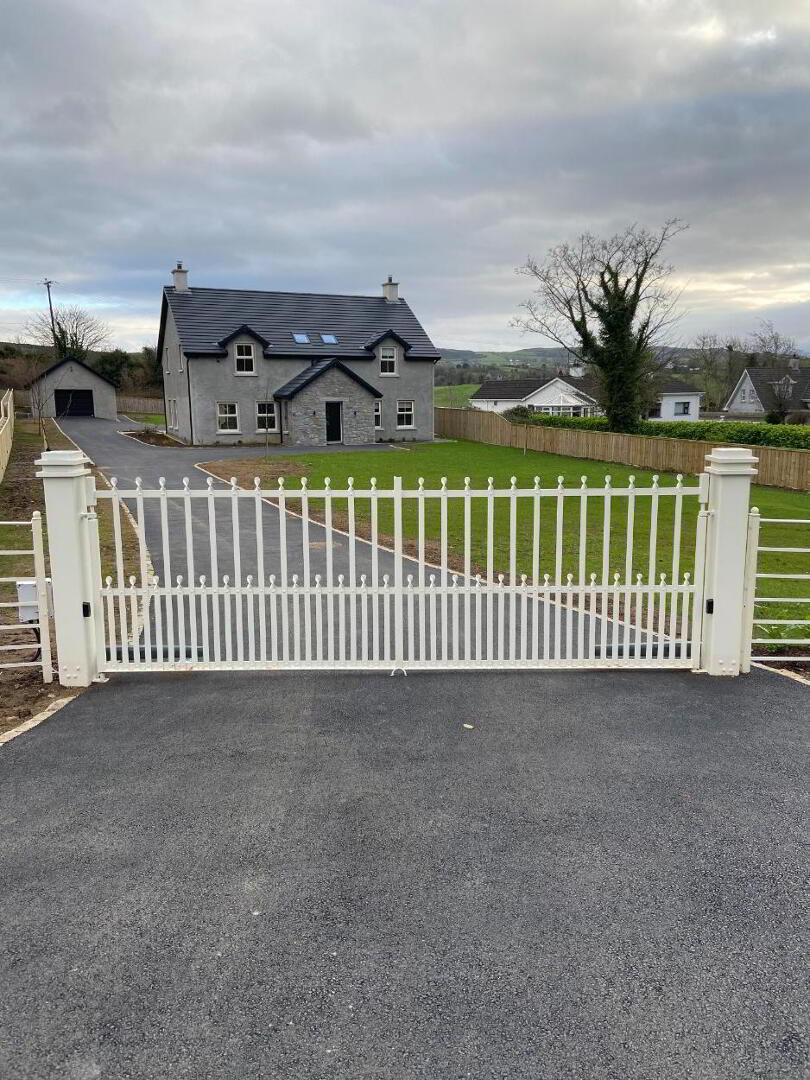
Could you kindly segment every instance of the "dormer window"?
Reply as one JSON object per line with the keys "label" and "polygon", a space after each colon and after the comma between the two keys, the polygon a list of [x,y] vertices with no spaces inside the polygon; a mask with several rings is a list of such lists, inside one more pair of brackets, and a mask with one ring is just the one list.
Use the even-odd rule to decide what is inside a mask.
{"label": "dormer window", "polygon": [[385,346],[380,348],[380,376],[397,376],[397,348],[394,346]]}
{"label": "dormer window", "polygon": [[332,333],[321,333],[320,337],[323,344],[338,344],[338,339],[336,335]]}
{"label": "dormer window", "polygon": [[235,371],[237,375],[251,375],[255,374],[255,366],[254,347],[252,343],[237,343],[235,347]]}
{"label": "dormer window", "polygon": [[293,337],[296,343],[301,344],[310,344],[310,339],[308,333],[302,332],[293,332]]}

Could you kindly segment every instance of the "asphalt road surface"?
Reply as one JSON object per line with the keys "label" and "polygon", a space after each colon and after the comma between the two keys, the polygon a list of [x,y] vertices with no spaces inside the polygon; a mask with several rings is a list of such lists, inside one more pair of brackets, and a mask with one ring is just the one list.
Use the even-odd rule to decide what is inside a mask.
{"label": "asphalt road surface", "polygon": [[0,748],[0,1076],[10,1079],[297,1078],[687,1080],[807,1077],[805,771],[809,688],[768,672],[727,680],[674,672],[590,672],[513,674],[318,675],[216,674],[120,676],[92,688],[48,721]]}

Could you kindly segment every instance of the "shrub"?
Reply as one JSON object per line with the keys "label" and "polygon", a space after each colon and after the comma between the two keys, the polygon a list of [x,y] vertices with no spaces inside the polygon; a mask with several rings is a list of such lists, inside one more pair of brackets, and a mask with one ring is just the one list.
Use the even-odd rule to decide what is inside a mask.
{"label": "shrub", "polygon": [[[654,437],[664,437],[720,443],[738,443],[787,448],[810,449],[810,426],[800,426],[793,424],[771,424],[754,422],[720,421],[641,421],[636,430],[637,434]],[[604,418],[575,418],[548,416],[531,412],[524,407],[516,407],[503,415],[512,422],[529,423],[544,426],[589,431],[608,431],[607,422]]]}

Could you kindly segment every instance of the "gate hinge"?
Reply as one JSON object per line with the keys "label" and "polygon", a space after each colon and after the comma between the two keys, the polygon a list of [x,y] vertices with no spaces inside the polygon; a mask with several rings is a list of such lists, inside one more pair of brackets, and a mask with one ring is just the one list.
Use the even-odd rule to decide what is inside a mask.
{"label": "gate hinge", "polygon": [[714,610],[714,599],[707,599],[705,603],[705,613],[709,615],[713,614]]}

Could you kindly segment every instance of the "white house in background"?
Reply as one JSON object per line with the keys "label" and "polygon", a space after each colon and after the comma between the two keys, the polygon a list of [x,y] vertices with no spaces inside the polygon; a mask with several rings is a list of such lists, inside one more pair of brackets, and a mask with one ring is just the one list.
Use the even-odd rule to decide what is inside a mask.
{"label": "white house in background", "polygon": [[749,367],[743,373],[725,405],[725,409],[730,417],[745,417],[762,418],[765,414],[782,409],[788,412],[805,412],[810,409],[810,371],[800,369],[797,361],[787,365],[766,367]]}
{"label": "white house in background", "polygon": [[[502,413],[519,405],[539,413],[552,416],[583,417],[603,416],[603,411],[597,398],[597,382],[592,375],[570,373],[566,375],[561,374],[548,378],[494,381],[485,382],[470,398],[470,405],[474,408]],[[649,419],[693,421],[699,419],[701,392],[688,384],[670,377],[665,377],[660,383],[657,404],[650,410]]]}

